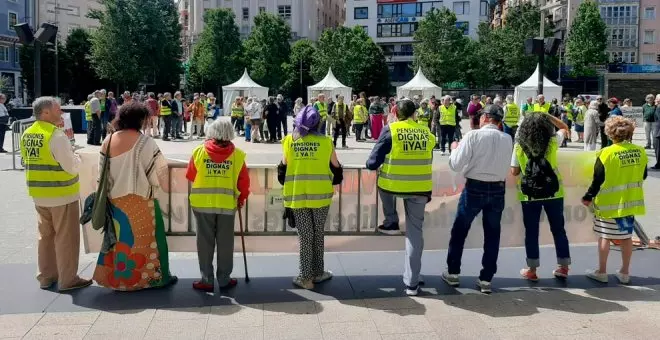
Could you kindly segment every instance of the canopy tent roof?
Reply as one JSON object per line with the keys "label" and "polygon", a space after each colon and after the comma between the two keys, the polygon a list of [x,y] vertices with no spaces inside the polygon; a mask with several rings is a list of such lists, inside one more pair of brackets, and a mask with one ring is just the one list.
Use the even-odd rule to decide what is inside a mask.
{"label": "canopy tent roof", "polygon": [[[539,64],[537,66],[533,74],[526,80],[522,83],[517,86],[517,88],[530,88],[537,89],[538,87]],[[543,79],[543,85],[544,89],[547,88],[562,88],[561,86],[554,83],[544,76]]]}
{"label": "canopy tent roof", "polygon": [[330,67],[327,74],[319,83],[309,86],[308,89],[321,91],[326,90],[332,90],[340,88],[350,88],[339,81],[334,75]]}
{"label": "canopy tent roof", "polygon": [[[538,94],[538,86],[539,66],[537,65],[536,69],[530,77],[522,83],[515,87],[514,96],[514,100],[517,105],[521,106],[526,102],[526,98],[531,97],[535,99]],[[554,83],[544,76],[543,79],[543,92],[546,102],[551,102],[553,98],[562,101],[562,86],[558,85]]]}
{"label": "canopy tent roof", "polygon": [[442,89],[438,86],[426,78],[421,69],[422,68],[418,68],[416,75],[407,83],[397,88],[397,97],[411,97],[415,95],[420,95],[424,98],[428,98],[432,96],[440,97],[442,93]]}
{"label": "canopy tent roof", "polygon": [[268,89],[258,84],[254,81],[252,80],[247,71],[247,69],[245,69],[243,74],[241,78],[237,81],[234,83],[222,87],[224,91],[224,89],[237,89],[235,90],[246,89],[261,88]]}

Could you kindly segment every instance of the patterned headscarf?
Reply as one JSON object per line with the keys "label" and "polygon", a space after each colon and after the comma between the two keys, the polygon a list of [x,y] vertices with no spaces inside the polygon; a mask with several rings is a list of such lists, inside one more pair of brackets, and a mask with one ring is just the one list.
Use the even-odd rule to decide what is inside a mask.
{"label": "patterned headscarf", "polygon": [[315,134],[319,134],[318,127],[320,120],[320,116],[317,110],[312,106],[305,106],[296,116],[295,121],[296,127],[294,131],[293,138],[296,139],[303,137],[310,133]]}

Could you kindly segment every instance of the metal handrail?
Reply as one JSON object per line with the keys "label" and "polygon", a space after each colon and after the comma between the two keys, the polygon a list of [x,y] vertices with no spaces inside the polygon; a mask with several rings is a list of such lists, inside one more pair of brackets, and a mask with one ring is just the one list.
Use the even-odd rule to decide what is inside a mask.
{"label": "metal handrail", "polygon": [[[16,161],[17,155],[20,155],[20,141],[21,137],[25,130],[31,126],[36,120],[33,116],[29,118],[13,121],[11,125],[12,137],[12,166],[13,170],[17,170]],[[22,165],[22,160],[20,161],[21,165]]]}

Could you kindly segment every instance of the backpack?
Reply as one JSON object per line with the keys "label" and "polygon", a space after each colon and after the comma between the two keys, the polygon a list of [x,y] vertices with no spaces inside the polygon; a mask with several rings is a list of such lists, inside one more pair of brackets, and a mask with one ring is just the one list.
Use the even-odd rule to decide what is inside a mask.
{"label": "backpack", "polygon": [[528,158],[528,162],[521,180],[521,192],[530,199],[536,199],[534,200],[552,198],[559,190],[559,180],[550,163],[545,157],[545,152],[538,156],[530,156],[526,151],[525,154]]}

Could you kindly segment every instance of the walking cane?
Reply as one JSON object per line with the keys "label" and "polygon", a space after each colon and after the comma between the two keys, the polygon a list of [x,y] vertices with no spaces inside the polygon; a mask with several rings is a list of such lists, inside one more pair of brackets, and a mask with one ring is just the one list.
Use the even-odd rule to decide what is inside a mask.
{"label": "walking cane", "polygon": [[242,250],[244,263],[245,273],[245,281],[248,282],[250,281],[248,270],[246,254],[245,245],[243,226],[242,210],[240,208],[238,209],[239,223],[240,233],[242,246]]}

